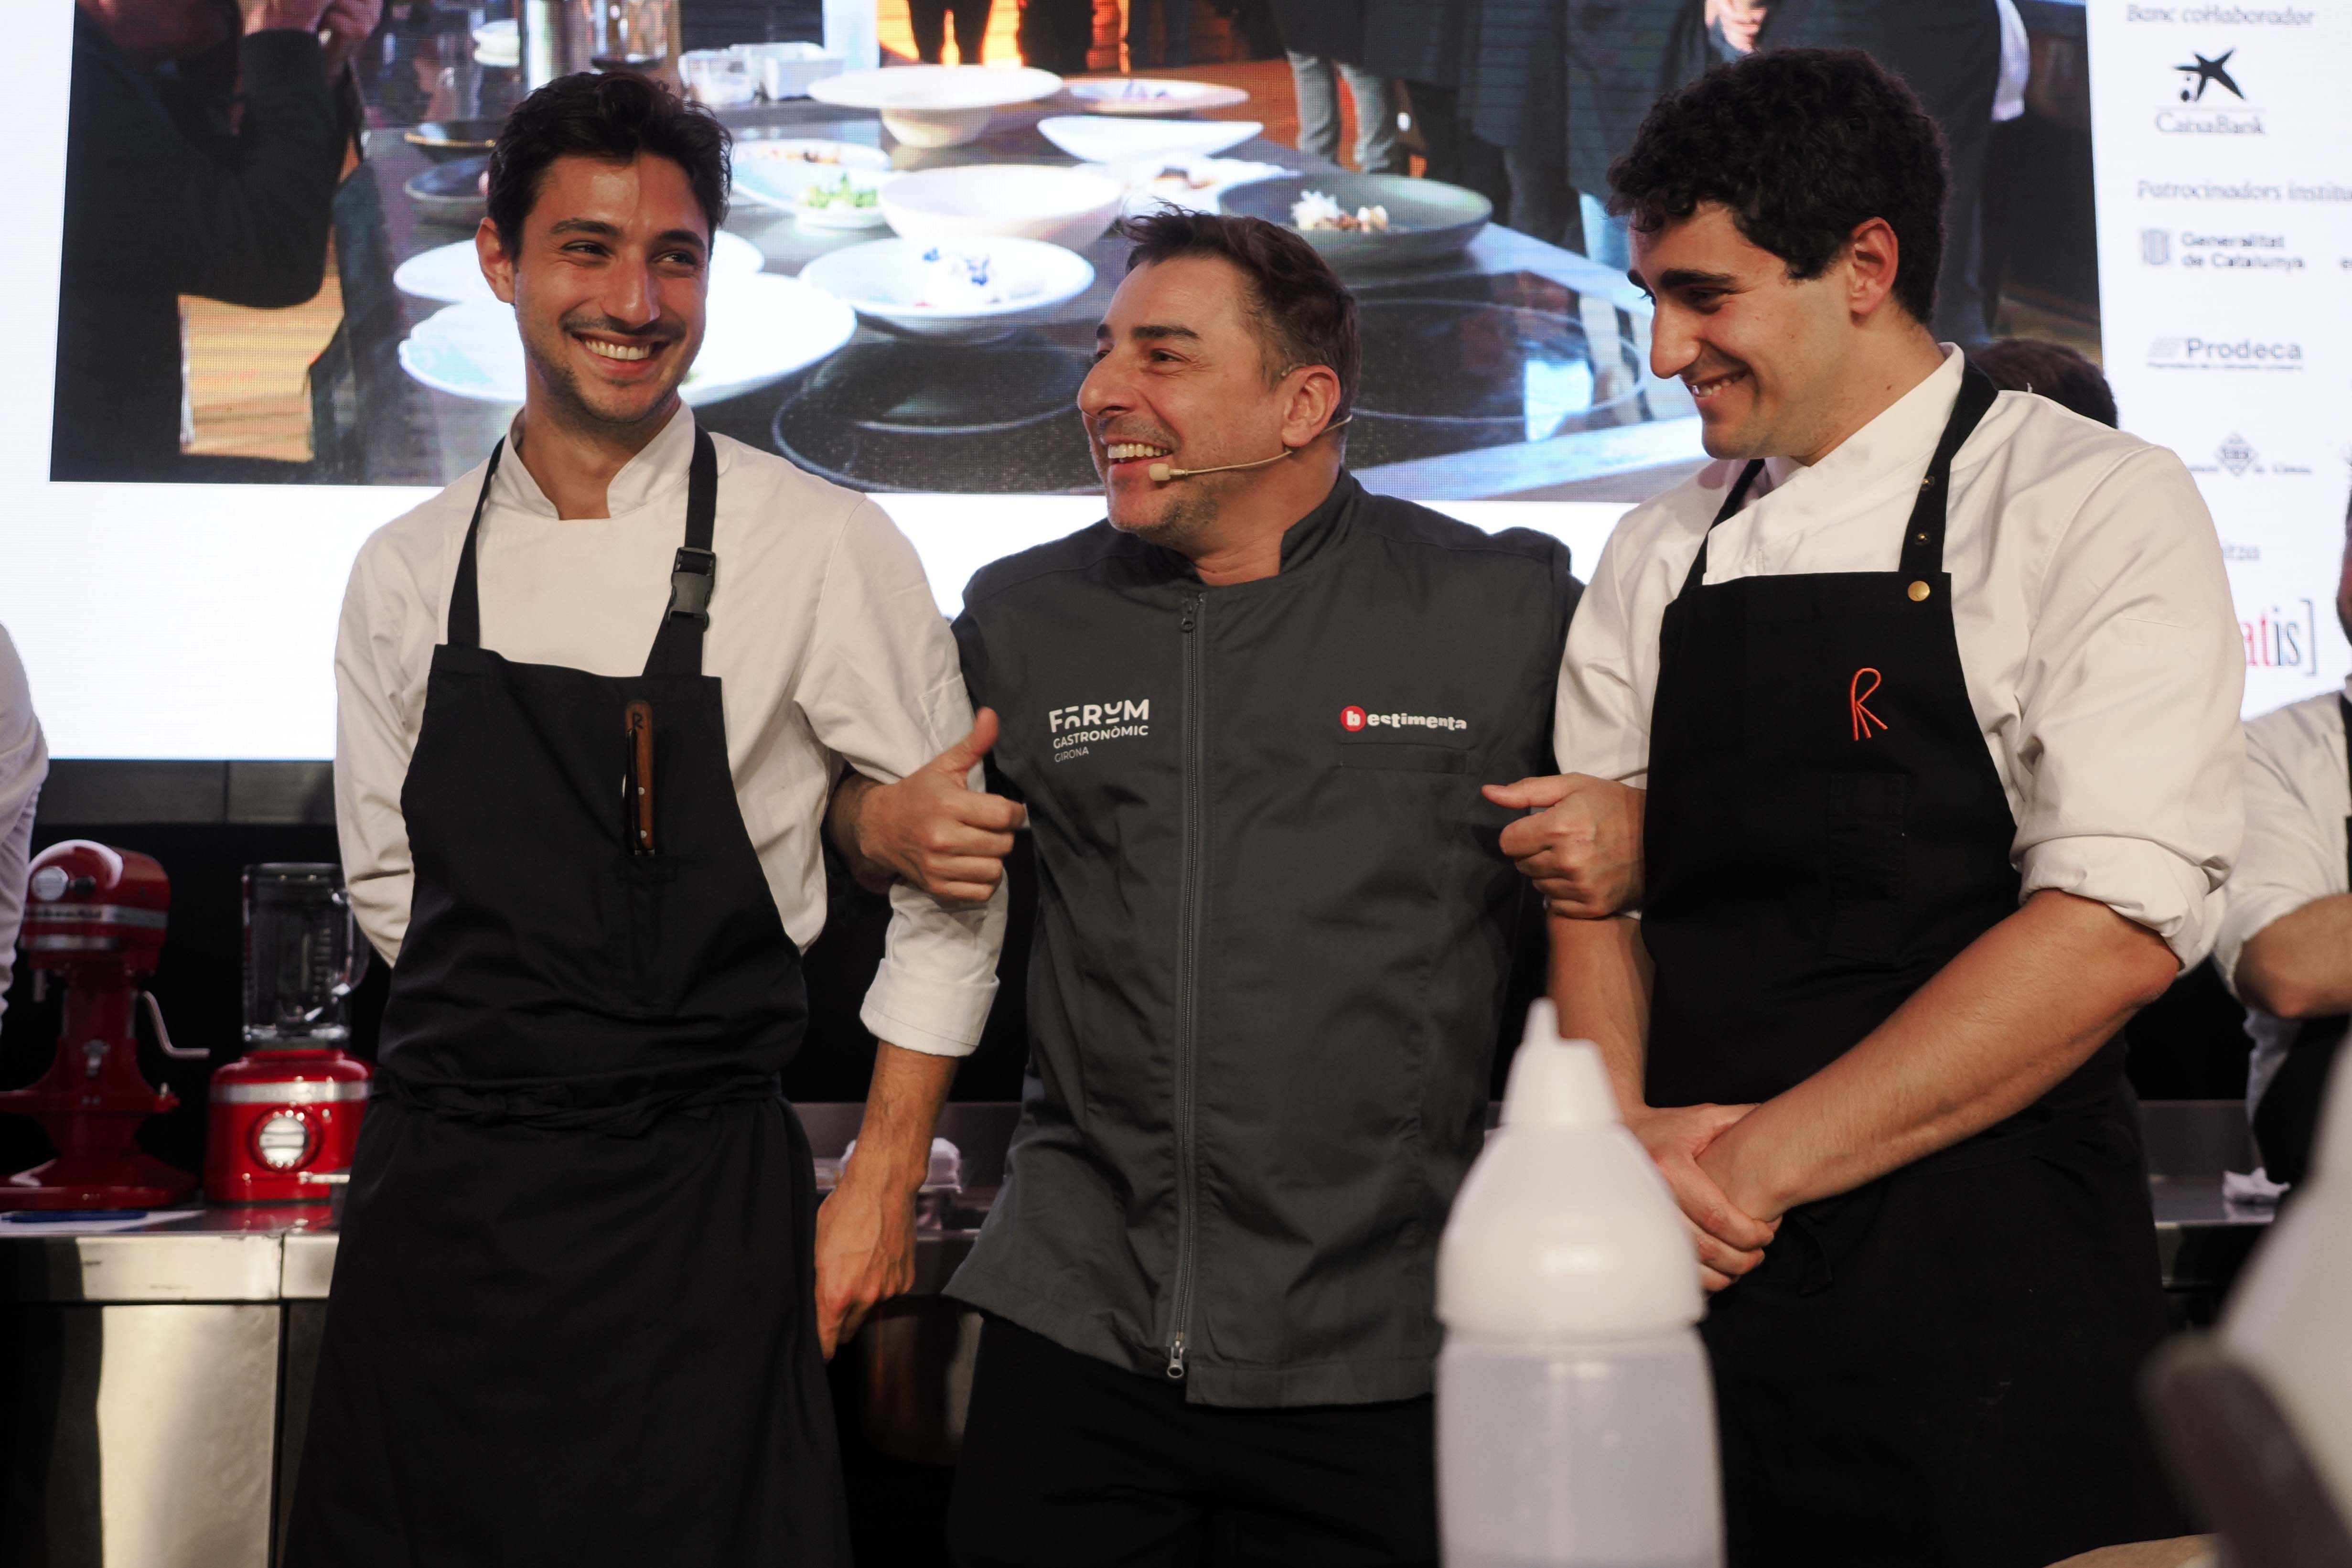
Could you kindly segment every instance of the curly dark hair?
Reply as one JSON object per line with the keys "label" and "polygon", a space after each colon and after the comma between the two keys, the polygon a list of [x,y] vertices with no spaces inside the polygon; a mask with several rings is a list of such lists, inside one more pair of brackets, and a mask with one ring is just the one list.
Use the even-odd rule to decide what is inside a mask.
{"label": "curly dark hair", "polygon": [[1944,135],[1907,84],[1859,49],[1790,48],[1764,51],[1717,68],[1651,107],[1629,152],[1609,170],[1610,208],[1646,234],[1689,216],[1704,202],[1720,203],[1749,242],[1781,258],[1794,279],[1816,278],[1846,249],[1854,228],[1873,217],[1885,219],[1897,237],[1898,258],[1894,297],[1922,325],[1933,321],[1937,282],[1946,239],[1942,216],[1949,181]]}
{"label": "curly dark hair", "polygon": [[1250,280],[1249,313],[1260,336],[1265,375],[1269,387],[1293,370],[1305,365],[1328,365],[1339,382],[1339,396],[1333,424],[1349,416],[1360,377],[1361,355],[1357,300],[1312,245],[1294,231],[1256,217],[1203,214],[1166,207],[1119,221],[1113,232],[1134,244],[1126,270],[1184,257],[1214,257],[1232,264]]}
{"label": "curly dark hair", "polygon": [[684,171],[714,237],[726,218],[731,178],[730,132],[708,110],[682,100],[665,85],[636,74],[582,72],[551,80],[517,103],[500,130],[488,161],[486,211],[509,255],[519,248],[527,215],[536,201],[549,168],[561,157],[579,156],[621,163],[647,153],[668,158]]}

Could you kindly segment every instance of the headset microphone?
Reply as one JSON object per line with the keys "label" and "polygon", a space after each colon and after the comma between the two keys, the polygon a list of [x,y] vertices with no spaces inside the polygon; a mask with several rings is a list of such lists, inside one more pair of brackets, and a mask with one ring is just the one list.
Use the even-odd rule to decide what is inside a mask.
{"label": "headset microphone", "polygon": [[[1166,483],[1175,479],[1218,472],[1244,470],[1267,466],[1284,459],[1298,449],[1286,447],[1271,458],[1249,462],[1192,469],[1172,468],[1166,461],[1153,463],[1148,470],[1148,476],[1154,483]],[[1352,415],[1327,426],[1327,430],[1337,429],[1351,421]]]}

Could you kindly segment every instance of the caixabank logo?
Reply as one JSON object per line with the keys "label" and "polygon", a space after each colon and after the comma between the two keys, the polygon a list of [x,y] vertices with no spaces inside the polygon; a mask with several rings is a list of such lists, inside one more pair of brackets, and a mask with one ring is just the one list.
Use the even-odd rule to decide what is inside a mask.
{"label": "caixabank logo", "polygon": [[2266,135],[2263,109],[2250,100],[2240,79],[2239,50],[2234,47],[2210,53],[2190,50],[2189,59],[2171,68],[2177,81],[2171,100],[2155,111],[2155,127],[2160,133],[2171,135]]}
{"label": "caixabank logo", "polygon": [[2305,347],[2297,341],[2251,337],[2225,338],[2197,335],[2166,336],[2152,340],[2147,362],[2150,368],[2166,371],[2300,372],[2305,368]]}

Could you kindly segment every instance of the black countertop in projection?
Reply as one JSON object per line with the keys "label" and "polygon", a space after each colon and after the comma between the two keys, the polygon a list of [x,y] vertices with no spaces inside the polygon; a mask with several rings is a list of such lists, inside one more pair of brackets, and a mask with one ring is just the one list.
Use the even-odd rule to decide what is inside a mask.
{"label": "black countertop in projection", "polygon": [[[1463,252],[1433,268],[1350,273],[1363,310],[1364,375],[1349,453],[1351,467],[1373,489],[1407,497],[1635,500],[1654,492],[1702,460],[1696,414],[1683,387],[1647,373],[1648,307],[1628,280],[1574,254],[1492,224]],[[752,392],[696,409],[705,426],[782,455],[815,473],[866,491],[1079,494],[1098,489],[1074,405],[1099,318],[1124,269],[1126,244],[1108,236],[1085,250],[1097,281],[1044,321],[990,342],[963,344],[906,337],[866,319],[845,345],[810,367]],[[457,397],[414,382],[398,367],[398,340],[444,306],[394,290],[390,270],[412,256],[471,237],[476,220],[464,204],[416,199],[410,184],[427,173],[463,190],[470,164],[428,163],[397,128],[370,133],[368,176],[381,203],[381,246],[364,272],[345,264],[362,421],[345,434],[363,483],[443,486],[480,462],[507,426],[513,407]],[[1075,163],[1035,130],[1046,109],[1003,111],[980,141],[929,152],[895,143],[875,116],[803,100],[723,112],[739,140],[814,135],[885,148],[901,170],[988,163]],[[768,273],[793,275],[819,255],[889,233],[807,230],[790,215],[744,199],[725,226],[761,248]],[[1312,173],[1331,167],[1261,137],[1225,154]]]}

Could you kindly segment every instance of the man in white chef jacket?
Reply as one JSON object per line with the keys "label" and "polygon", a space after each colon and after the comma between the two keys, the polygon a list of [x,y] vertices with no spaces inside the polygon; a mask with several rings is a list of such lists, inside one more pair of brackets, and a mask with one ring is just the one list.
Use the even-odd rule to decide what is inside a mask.
{"label": "man in white chef jacket", "polygon": [[1554,886],[1591,855],[1593,778],[1639,792],[1644,830],[1625,914],[1551,921],[1561,1029],[1599,1042],[1625,1111],[1690,1221],[1707,1285],[1732,1563],[2042,1564],[2097,1546],[2181,1533],[2140,1426],[2132,1379],[2164,1328],[2145,1173],[2121,1087],[2120,1025],[2210,947],[2240,832],[2240,639],[2210,519],[2177,458],[2028,395],[2000,394],[1932,334],[1946,184],[1941,137],[1907,87],[1859,52],[1784,49],[1721,68],[1656,106],[1612,183],[1635,229],[1633,279],[1656,300],[1652,366],[1690,386],[1714,463],[1618,525],[1570,631],[1559,690],[1555,752],[1575,781],[1523,781],[1495,798],[1539,806],[1573,787],[1580,838],[1536,817],[1507,829],[1504,847]]}
{"label": "man in white chef jacket", "polygon": [[710,248],[728,209],[728,134],[713,117],[642,76],[582,73],[538,88],[506,121],[491,157],[478,253],[491,289],[513,306],[527,368],[527,403],[485,465],[371,537],[352,568],[338,644],[337,821],[359,919],[394,969],[373,1100],[355,1158],[287,1560],[337,1567],[526,1560],[583,1564],[846,1563],[846,1519],[824,1357],[877,1300],[913,1283],[914,1210],[938,1106],[992,1005],[1003,897],[956,910],[903,888],[862,1019],[880,1041],[857,1152],[815,1215],[809,1146],[779,1086],[808,1019],[799,955],[823,927],[827,898],[818,835],[845,768],[894,791],[908,775],[970,774],[981,752],[954,647],[912,548],[872,502],[698,426],[678,393],[704,338]]}
{"label": "man in white chef jacket", "polygon": [[[2343,691],[2311,697],[2259,717],[2245,724],[2245,844],[2231,879],[2214,956],[2223,980],[2248,1007],[2247,1028],[2254,1039],[2246,1096],[2265,1171],[2272,1180],[2291,1184],[2305,1175],[2319,1108],[2352,1016],[2352,867],[2347,867],[2347,824],[2352,824],[2352,769],[2347,769],[2347,715],[2352,683]],[[2338,619],[2352,636],[2352,549],[2347,550],[2336,597]],[[2352,543],[2352,510],[2347,510],[2347,543]]]}

